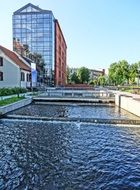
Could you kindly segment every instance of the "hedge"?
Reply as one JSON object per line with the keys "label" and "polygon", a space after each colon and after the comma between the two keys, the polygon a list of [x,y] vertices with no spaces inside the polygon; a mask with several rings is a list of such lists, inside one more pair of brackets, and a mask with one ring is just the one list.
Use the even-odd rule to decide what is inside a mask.
{"label": "hedge", "polygon": [[13,88],[0,88],[0,96],[6,96],[15,94],[26,93],[27,91],[27,89],[26,88],[22,88],[17,87]]}

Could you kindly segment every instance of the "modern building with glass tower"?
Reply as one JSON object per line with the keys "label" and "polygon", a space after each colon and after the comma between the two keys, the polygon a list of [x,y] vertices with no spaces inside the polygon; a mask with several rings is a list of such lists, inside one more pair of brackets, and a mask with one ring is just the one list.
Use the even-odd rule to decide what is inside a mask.
{"label": "modern building with glass tower", "polygon": [[[23,7],[13,13],[13,40],[17,39],[20,43],[20,44],[27,45],[29,49],[30,52],[34,54],[35,53],[40,54],[44,60],[45,66],[45,71],[44,78],[46,78],[46,83],[49,85],[64,86],[66,81],[66,50],[67,48],[66,43],[64,37],[59,25],[57,20],[55,19],[53,14],[52,11],[48,10],[44,10],[30,3]],[[56,36],[58,33],[57,28],[60,28],[59,29],[59,36],[60,42],[56,41],[57,37]],[[59,55],[55,52],[58,48],[59,50]],[[56,27],[57,24],[59,27]],[[63,67],[59,66],[63,65]],[[14,50],[14,45],[13,48]]]}

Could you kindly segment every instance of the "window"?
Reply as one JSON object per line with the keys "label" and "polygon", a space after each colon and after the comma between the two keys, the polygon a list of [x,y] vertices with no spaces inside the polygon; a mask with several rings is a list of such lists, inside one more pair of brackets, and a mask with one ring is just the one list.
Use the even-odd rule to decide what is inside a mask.
{"label": "window", "polygon": [[25,81],[25,75],[22,71],[21,74],[21,81]]}
{"label": "window", "polygon": [[14,21],[15,24],[20,24],[20,20],[16,19]]}
{"label": "window", "polygon": [[64,52],[62,52],[62,58],[64,61]]}
{"label": "window", "polygon": [[59,57],[59,64],[61,68],[61,59]]}
{"label": "window", "polygon": [[64,80],[64,73],[62,73],[62,80]]}
{"label": "window", "polygon": [[22,17],[19,15],[14,15],[14,19],[20,19]]}
{"label": "window", "polygon": [[3,66],[3,57],[0,57],[0,66]]}
{"label": "window", "polygon": [[[21,19],[26,19],[26,15],[20,15]],[[19,19],[20,19],[20,18],[19,17]]]}
{"label": "window", "polygon": [[15,28],[14,31],[16,33],[20,33],[21,31],[21,29],[19,28]]}
{"label": "window", "polygon": [[59,54],[61,57],[61,46],[59,46]]}
{"label": "window", "polygon": [[61,78],[61,71],[59,71],[59,78]]}
{"label": "window", "polygon": [[29,74],[27,74],[27,82],[30,82],[31,80],[31,75]]}
{"label": "window", "polygon": [[43,18],[43,14],[37,14],[38,19],[39,18]]}
{"label": "window", "polygon": [[0,81],[3,81],[3,72],[0,71]]}
{"label": "window", "polygon": [[61,37],[59,33],[59,40],[61,44]]}
{"label": "window", "polygon": [[45,14],[44,13],[43,18],[45,18],[49,19],[50,18],[50,14]]}

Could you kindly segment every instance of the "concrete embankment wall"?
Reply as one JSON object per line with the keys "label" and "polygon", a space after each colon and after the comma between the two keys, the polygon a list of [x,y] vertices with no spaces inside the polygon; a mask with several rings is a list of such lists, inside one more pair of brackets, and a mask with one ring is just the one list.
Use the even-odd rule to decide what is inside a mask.
{"label": "concrete embankment wall", "polygon": [[127,93],[122,93],[118,92],[117,94],[116,92],[115,99],[115,104],[119,107],[128,111],[128,112],[132,112],[131,113],[140,117],[140,95],[138,95]]}
{"label": "concrete embankment wall", "polygon": [[24,99],[22,100],[8,105],[0,107],[0,115],[3,115],[9,112],[22,107],[27,105],[31,103],[32,102],[32,98],[26,98],[28,99]]}

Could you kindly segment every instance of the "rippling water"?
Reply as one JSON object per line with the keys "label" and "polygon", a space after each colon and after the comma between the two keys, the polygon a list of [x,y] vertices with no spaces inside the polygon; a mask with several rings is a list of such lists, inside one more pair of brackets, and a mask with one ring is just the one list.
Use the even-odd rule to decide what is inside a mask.
{"label": "rippling water", "polygon": [[84,189],[91,190],[95,189],[108,190],[119,190],[124,189],[129,190],[136,189],[140,190],[140,127],[135,127],[131,128],[112,125],[93,125],[78,123],[36,122],[29,122],[0,120],[0,189],[3,190],[23,189],[28,190],[64,190],[80,190]]}
{"label": "rippling water", "polygon": [[55,104],[49,105],[40,105],[33,104],[29,105],[14,111],[9,114],[25,115],[32,116],[37,116],[56,117],[75,118],[73,117],[86,118],[99,118],[112,119],[114,118],[119,119],[124,119],[129,118],[133,119],[137,119],[139,118],[121,109],[116,108],[118,107],[102,106],[94,106],[96,105],[91,106],[87,105],[87,106],[78,105],[76,104],[66,105],[60,104],[62,105],[53,105]]}

